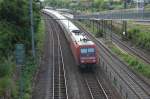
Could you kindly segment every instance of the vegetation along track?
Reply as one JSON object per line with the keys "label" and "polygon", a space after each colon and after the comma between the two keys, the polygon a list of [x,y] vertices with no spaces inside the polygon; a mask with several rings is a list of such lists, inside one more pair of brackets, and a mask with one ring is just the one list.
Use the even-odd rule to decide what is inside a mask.
{"label": "vegetation along track", "polygon": [[129,46],[122,41],[121,41],[117,35],[113,33],[112,40],[113,38],[113,40],[116,44],[119,43],[123,49],[124,49],[139,57],[141,59],[145,61],[146,63],[150,64],[150,57],[149,57],[142,52]]}
{"label": "vegetation along track", "polygon": [[[108,33],[112,33],[112,41],[119,45],[120,47],[129,52],[135,55],[146,62],[146,63],[150,64],[150,57],[143,52],[137,49],[133,48],[121,40],[121,38],[114,33],[108,28],[107,29],[105,25],[105,32]],[[97,24],[101,26],[102,25],[98,22],[94,22]],[[110,27],[109,25],[108,27]]]}
{"label": "vegetation along track", "polygon": [[[83,27],[78,24],[77,24],[80,28],[83,31],[96,43],[99,48],[100,52],[100,58],[103,58],[113,70],[115,72],[119,75],[119,79],[121,79],[125,84],[132,92],[136,98],[137,99],[149,99],[150,95],[150,85],[143,80],[138,76],[132,72],[124,62],[123,62],[116,56],[107,48],[98,40],[90,33],[86,31]],[[112,63],[109,63],[110,62]]]}

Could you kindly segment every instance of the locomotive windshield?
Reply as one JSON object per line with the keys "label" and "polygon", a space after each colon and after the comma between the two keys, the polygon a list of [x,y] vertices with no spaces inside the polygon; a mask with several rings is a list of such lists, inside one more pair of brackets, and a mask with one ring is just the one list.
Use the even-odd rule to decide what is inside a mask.
{"label": "locomotive windshield", "polygon": [[95,53],[94,48],[88,48],[88,52],[90,53],[94,53],[94,51]]}
{"label": "locomotive windshield", "polygon": [[87,54],[87,48],[82,48],[81,50],[81,54]]}
{"label": "locomotive windshield", "polygon": [[95,56],[95,49],[93,48],[82,48],[80,49],[81,55],[82,57]]}

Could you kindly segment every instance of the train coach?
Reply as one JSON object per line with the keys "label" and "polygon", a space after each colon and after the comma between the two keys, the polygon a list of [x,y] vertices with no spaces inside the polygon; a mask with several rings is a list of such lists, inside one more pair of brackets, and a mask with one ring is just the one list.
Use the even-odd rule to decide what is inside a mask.
{"label": "train coach", "polygon": [[49,15],[53,17],[53,18],[60,19],[58,20],[57,21],[65,32],[65,35],[70,45],[70,47],[72,51],[73,55],[77,65],[81,68],[82,68],[82,69],[95,67],[96,63],[97,65],[99,61],[98,52],[97,48],[95,43],[89,39],[85,33],[84,33],[70,21],[68,19],[57,12],[52,10],[44,9],[43,11],[44,13]]}

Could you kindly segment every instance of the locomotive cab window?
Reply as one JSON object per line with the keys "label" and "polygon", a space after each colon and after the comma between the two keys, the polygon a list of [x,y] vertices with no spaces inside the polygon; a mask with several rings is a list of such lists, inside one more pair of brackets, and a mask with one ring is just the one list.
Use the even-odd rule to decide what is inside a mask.
{"label": "locomotive cab window", "polygon": [[88,52],[90,53],[94,53],[95,52],[94,48],[88,48]]}
{"label": "locomotive cab window", "polygon": [[94,56],[95,54],[95,49],[93,48],[81,48],[80,51],[81,51],[81,55],[82,57],[89,56]]}
{"label": "locomotive cab window", "polygon": [[81,54],[87,54],[87,48],[81,48]]}

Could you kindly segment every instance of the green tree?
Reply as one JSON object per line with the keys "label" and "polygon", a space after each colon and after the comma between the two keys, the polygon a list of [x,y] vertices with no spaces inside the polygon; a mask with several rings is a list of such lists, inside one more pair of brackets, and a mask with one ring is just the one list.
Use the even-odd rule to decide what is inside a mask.
{"label": "green tree", "polygon": [[[31,47],[31,42],[30,44],[31,39],[30,30],[30,24],[29,7],[29,1],[27,0],[3,0],[0,4],[0,30],[1,28],[0,35],[0,53],[6,54],[5,55],[6,57],[8,53],[13,51],[14,47],[14,43],[15,44],[20,42],[25,44],[27,49],[29,50]],[[40,10],[36,3],[36,0],[34,0],[33,3],[34,16],[35,22],[34,20],[35,25],[35,29],[37,29],[38,23],[40,18],[39,13]]]}

